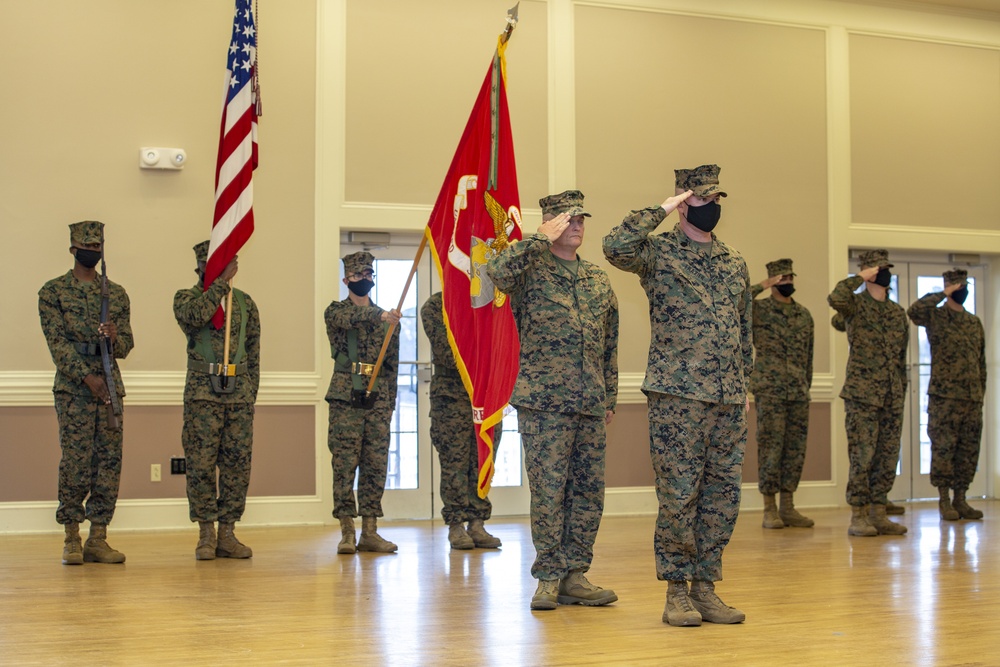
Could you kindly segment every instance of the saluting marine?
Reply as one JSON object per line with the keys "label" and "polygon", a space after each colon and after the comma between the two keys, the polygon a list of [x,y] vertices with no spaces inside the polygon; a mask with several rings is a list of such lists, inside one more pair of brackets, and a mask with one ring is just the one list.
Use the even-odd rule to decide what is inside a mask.
{"label": "saluting marine", "polygon": [[[614,267],[637,274],[649,300],[651,336],[646,374],[642,387],[648,402],[651,453],[660,505],[654,537],[657,577],[668,584],[662,621],[673,626],[697,626],[704,621],[727,624],[744,622],[745,613],[724,603],[715,592],[715,582],[722,578],[722,554],[731,537],[738,514],[747,427],[747,390],[753,367],[750,284],[747,266],[742,256],[711,233],[721,218],[719,167],[713,164],[675,171],[675,194],[657,206],[631,212],[604,240],[604,255]],[[681,220],[670,232],[651,234],[675,208]]]}
{"label": "saluting marine", "polygon": [[592,584],[585,576],[593,561],[593,548],[603,512],[605,483],[606,425],[613,419],[617,398],[618,303],[606,272],[576,254],[584,239],[585,221],[584,196],[580,191],[571,190],[539,200],[543,216],[539,230],[491,258],[486,269],[497,288],[509,295],[520,338],[520,367],[510,404],[516,407],[531,495],[531,532],[536,554],[530,573],[539,581],[529,608],[549,611],[559,604],[606,605],[619,599],[613,591]]}
{"label": "saluting marine", "polygon": [[[908,325],[904,309],[887,297],[891,276],[887,250],[879,249],[860,253],[858,274],[840,281],[828,297],[828,302],[842,318],[850,346],[845,383],[839,396],[845,400],[846,424],[850,470],[845,498],[853,511],[848,533],[855,536],[900,535],[907,533],[907,527],[887,519],[887,496],[894,483],[899,456],[906,385],[906,349],[908,341]],[[863,285],[866,289],[858,295],[854,291]]]}
{"label": "saluting marine", "polygon": [[[928,390],[928,435],[931,440],[931,483],[940,491],[939,510],[944,520],[981,519],[984,514],[967,503],[966,492],[974,477],[978,463],[983,425],[983,406],[987,375],[984,328],[980,319],[966,310],[963,304],[969,295],[967,270],[953,269],[943,273],[945,289],[922,296],[909,307],[908,314],[914,324],[925,327],[931,351],[931,372]],[[954,501],[949,496],[949,490],[954,490]]]}

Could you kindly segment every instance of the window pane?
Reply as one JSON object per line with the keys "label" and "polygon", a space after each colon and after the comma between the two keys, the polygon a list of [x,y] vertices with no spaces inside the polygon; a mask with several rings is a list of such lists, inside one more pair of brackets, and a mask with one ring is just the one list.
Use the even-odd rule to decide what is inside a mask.
{"label": "window pane", "polygon": [[517,419],[516,410],[512,409],[502,421],[503,434],[500,444],[495,453],[495,460],[494,464],[495,470],[492,486],[499,487],[514,487],[522,485],[521,466],[521,457],[522,453],[520,435],[517,429]]}

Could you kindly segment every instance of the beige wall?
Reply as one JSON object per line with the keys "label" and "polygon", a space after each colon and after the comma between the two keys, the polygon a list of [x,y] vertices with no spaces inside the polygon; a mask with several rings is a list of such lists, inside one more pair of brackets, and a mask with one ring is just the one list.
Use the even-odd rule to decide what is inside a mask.
{"label": "beige wall", "polygon": [[[672,192],[672,169],[717,161],[728,192],[719,236],[744,254],[754,279],[763,278],[765,262],[784,255],[795,259],[800,298],[818,322],[808,488],[813,503],[842,503],[847,464],[838,391],[848,350],[842,337],[830,338],[825,298],[834,281],[847,273],[849,248],[874,247],[981,252],[994,268],[1000,245],[996,155],[1000,153],[1000,16],[916,11],[880,2],[858,4],[828,0],[667,0],[586,2],[523,0],[520,24],[508,51],[508,83],[525,221],[530,232],[539,222],[536,200],[547,193],[579,186],[593,214],[583,255],[602,264],[599,239],[631,209],[656,204]],[[209,233],[222,70],[230,0],[176,0],[170,3],[53,0],[45,3],[4,3],[0,55],[8,65],[0,114],[0,212],[8,253],[0,268],[0,419],[3,453],[21,465],[0,466],[1,509],[53,496],[56,427],[49,392],[52,365],[37,325],[36,292],[43,282],[69,269],[67,223],[94,217],[107,222],[110,273],[132,296],[136,349],[122,365],[130,395],[123,494],[132,500],[181,497],[173,479],[149,488],[148,457],[164,461],[177,450],[184,343],[169,311],[172,294],[193,281],[191,246]],[[260,30],[264,115],[261,121],[261,166],[254,179],[258,231],[242,254],[238,284],[252,294],[262,310],[263,370],[253,493],[308,497],[293,520],[321,520],[330,514],[324,390],[331,369],[320,313],[338,289],[341,229],[422,229],[489,61],[506,7],[489,0],[285,0],[263,5]],[[634,277],[608,268],[622,307],[622,412],[611,433],[608,479],[613,485],[632,487],[650,484],[640,386],[648,343],[647,301]],[[138,170],[137,149],[145,145],[180,146],[189,152],[185,170],[172,173]],[[1000,481],[995,426],[987,431],[995,483]],[[990,351],[991,373],[997,378],[995,346]]]}
{"label": "beige wall", "polygon": [[[67,224],[86,218],[105,221],[109,277],[128,289],[136,347],[122,368],[128,371],[171,370],[184,364],[184,341],[169,308],[175,290],[195,284],[193,245],[208,237],[213,214],[214,176],[223,88],[222,76],[231,26],[231,3],[188,0],[160,3],[105,0],[83,3],[60,1],[45,3],[4,3],[5,19],[0,30],[0,55],[8,62],[0,134],[0,204],[9,246],[17,249],[11,260],[0,263],[0,283],[20,286],[3,294],[5,320],[25,322],[25,327],[0,327],[0,349],[18,351],[0,355],[0,370],[49,369],[49,354],[37,327],[37,290],[44,282],[72,268]],[[257,231],[242,253],[238,285],[254,296],[262,312],[263,370],[311,370],[314,352],[293,333],[311,330],[315,88],[315,8],[312,2],[296,0],[267,11],[260,30],[264,116],[260,122],[261,164],[254,177]],[[139,170],[138,155],[140,146],[181,147],[188,153],[187,165],[180,171]]]}

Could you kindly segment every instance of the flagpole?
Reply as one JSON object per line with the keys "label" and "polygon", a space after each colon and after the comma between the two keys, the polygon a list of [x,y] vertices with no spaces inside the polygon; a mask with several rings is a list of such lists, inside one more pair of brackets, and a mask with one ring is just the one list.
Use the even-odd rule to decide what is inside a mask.
{"label": "flagpole", "polygon": [[233,286],[234,278],[229,279],[229,290],[227,296],[225,312],[226,317],[225,326],[224,352],[223,373],[224,377],[229,375],[229,366],[230,344],[232,304]]}
{"label": "flagpole", "polygon": [[[383,343],[370,380],[366,392],[366,397],[370,396],[373,390],[385,356],[387,349],[396,326],[396,323],[391,323]],[[427,238],[424,234],[419,245],[411,268],[398,303],[396,309],[400,313],[413,278],[418,268],[419,262],[427,242]]]}

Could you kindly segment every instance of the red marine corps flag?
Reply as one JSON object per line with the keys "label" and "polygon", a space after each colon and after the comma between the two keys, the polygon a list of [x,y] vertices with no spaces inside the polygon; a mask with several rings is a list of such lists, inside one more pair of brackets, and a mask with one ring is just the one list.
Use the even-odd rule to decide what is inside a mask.
{"label": "red marine corps flag", "polygon": [[[222,113],[215,183],[215,207],[208,259],[203,286],[206,291],[248,240],[254,229],[252,174],[258,163],[257,122],[259,111],[259,91],[257,77],[257,33],[251,0],[236,0],[232,36],[227,51],[227,67],[225,75],[225,94]],[[221,307],[212,320],[217,329],[222,328],[224,316]]]}
{"label": "red marine corps flag", "polygon": [[498,46],[433,209],[426,232],[443,285],[444,319],[460,373],[471,400],[479,450],[479,496],[487,496],[494,471],[493,427],[501,422],[518,373],[519,340],[507,295],[496,290],[486,273],[486,261],[522,235],[513,145],[505,87],[505,47],[517,20],[517,6],[508,12],[508,27],[499,39]]}

